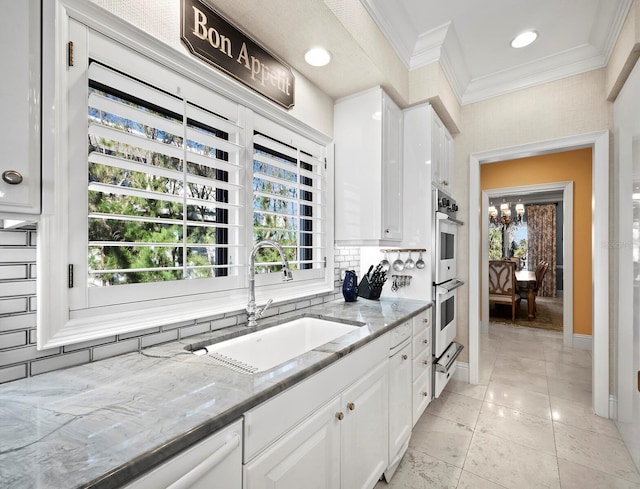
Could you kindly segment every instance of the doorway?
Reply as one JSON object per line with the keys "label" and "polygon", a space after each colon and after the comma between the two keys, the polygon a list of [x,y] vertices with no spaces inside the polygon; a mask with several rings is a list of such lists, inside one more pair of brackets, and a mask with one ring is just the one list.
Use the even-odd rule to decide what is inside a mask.
{"label": "doorway", "polygon": [[[567,299],[549,299],[545,306],[545,299],[540,297],[536,300],[536,304],[540,303],[543,307],[544,312],[557,311],[553,314],[542,314],[539,327],[558,330],[562,326],[564,344],[585,349],[591,349],[591,345],[584,335],[573,335],[573,265],[574,187],[573,182],[556,182],[549,184],[529,185],[517,187],[487,189],[482,191],[482,206],[486,202],[495,204],[502,199],[509,201],[523,202],[524,209],[530,204],[555,203],[558,222],[556,232],[557,252],[553,258],[545,256],[546,260],[560,265],[551,279],[555,284],[553,290],[559,289],[559,296]],[[502,245],[502,256],[517,255],[518,264],[529,270],[535,270],[536,259],[532,254],[530,262],[526,243],[522,251],[517,248],[523,244],[516,242],[527,236],[525,211],[520,229],[516,226],[516,232],[504,232],[505,240],[508,233],[513,241]],[[486,219],[481,220],[483,248],[481,264],[483,270],[488,270],[489,259],[501,259],[492,257],[491,227]],[[488,333],[490,316],[487,273],[483,273],[482,292],[482,318],[480,328],[481,333]],[[529,322],[525,316],[517,319],[518,325],[526,327]],[[581,344],[577,344],[576,338],[581,338]],[[551,320],[553,315],[557,316],[557,320]],[[525,233],[518,234],[518,230]]]}
{"label": "doorway", "polygon": [[[479,339],[481,322],[482,278],[482,251],[482,224],[488,204],[488,196],[481,200],[480,179],[480,165],[484,164],[529,156],[553,153],[582,148],[592,148],[592,182],[609,182],[609,134],[607,130],[593,133],[499,149],[470,155],[469,181],[469,381],[473,384],[478,383],[479,371]],[[610,417],[609,400],[609,252],[607,246],[601,246],[596,237],[608,236],[609,185],[592,185],[593,214],[591,228],[592,258],[591,256],[593,309],[592,318],[593,357],[592,371],[593,405],[595,413],[606,418]]]}

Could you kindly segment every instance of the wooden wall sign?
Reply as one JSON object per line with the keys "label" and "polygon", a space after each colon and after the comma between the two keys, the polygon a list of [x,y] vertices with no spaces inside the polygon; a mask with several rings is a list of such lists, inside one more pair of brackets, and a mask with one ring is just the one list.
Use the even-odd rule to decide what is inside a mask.
{"label": "wooden wall sign", "polygon": [[229,22],[222,16],[199,0],[181,0],[181,39],[192,54],[225,72],[269,99],[288,109],[294,106],[294,96],[295,80],[292,69]]}

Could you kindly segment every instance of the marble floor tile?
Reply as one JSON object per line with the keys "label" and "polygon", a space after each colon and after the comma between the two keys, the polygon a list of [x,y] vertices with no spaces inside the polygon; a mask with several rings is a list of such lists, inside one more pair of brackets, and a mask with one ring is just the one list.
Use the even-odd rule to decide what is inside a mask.
{"label": "marble floor tile", "polygon": [[592,392],[591,381],[585,382],[585,381],[562,379],[548,378],[548,382],[549,396],[566,399],[581,403],[587,406],[592,406]]}
{"label": "marble floor tile", "polygon": [[480,364],[480,384],[473,386],[457,380],[450,381],[439,399],[433,401],[413,431],[409,449],[391,483],[379,482],[375,489],[455,488],[460,489],[640,489],[640,476],[614,422],[594,415],[592,408],[591,367],[592,352],[564,347],[562,333],[491,323],[488,334],[481,335]]}
{"label": "marble floor tile", "polygon": [[376,484],[375,489],[456,489],[460,477],[461,469],[434,458],[428,455],[409,448],[405,454],[390,482],[381,481]]}
{"label": "marble floor tile", "polygon": [[489,385],[485,397],[485,401],[494,403],[515,409],[519,411],[531,414],[548,419],[551,419],[550,403],[548,395],[542,394],[492,381]]}
{"label": "marble floor tile", "polygon": [[592,365],[592,356],[590,351],[586,350],[580,350],[561,346],[560,348],[545,348],[545,360],[548,362],[557,363],[561,363],[569,365],[573,365],[591,369]]}
{"label": "marble floor tile", "polygon": [[457,489],[506,489],[505,486],[499,485],[484,479],[468,471],[464,470],[463,469]]}
{"label": "marble floor tile", "polygon": [[462,468],[469,446],[474,431],[468,426],[445,419],[425,412],[414,428],[409,444],[410,447],[416,450],[455,466]]}
{"label": "marble floor tile", "polygon": [[523,357],[509,353],[501,353],[497,356],[494,368],[499,369],[511,369],[520,370],[537,375],[546,375],[546,362],[543,360],[539,360]]}
{"label": "marble floor tile", "polygon": [[484,402],[474,432],[488,434],[518,443],[532,449],[538,450],[556,456],[556,451],[552,421],[547,418],[539,417],[496,404]]}
{"label": "marble floor tile", "polygon": [[545,362],[546,366],[546,371],[548,379],[566,379],[572,381],[578,381],[582,383],[588,383],[590,386],[592,379],[592,372],[591,365],[584,367],[565,363],[553,362]]}
{"label": "marble floor tile", "polygon": [[640,476],[626,447],[620,439],[608,437],[586,430],[559,423],[554,423],[554,428],[558,458],[566,460],[637,484],[640,483]]}
{"label": "marble floor tile", "polygon": [[539,488],[560,489],[557,461],[555,456],[526,447],[515,442],[484,433],[476,432],[473,437],[465,464],[464,469],[484,479],[509,488]]}
{"label": "marble floor tile", "polygon": [[504,367],[502,368],[495,366],[491,378],[491,380],[499,383],[542,394],[549,394],[548,386],[546,374],[539,375],[530,373],[525,371],[512,369]]}
{"label": "marble floor tile", "polygon": [[465,425],[471,428],[475,427],[482,401],[444,390],[440,397],[432,401],[427,408],[426,412],[433,415],[439,416],[448,420]]}
{"label": "marble floor tile", "polygon": [[640,489],[640,485],[629,481],[612,476],[585,466],[573,463],[563,459],[558,459],[561,485],[562,489],[586,489],[590,488],[623,489]]}
{"label": "marble floor tile", "polygon": [[553,421],[583,429],[615,438],[621,439],[620,433],[613,420],[603,418],[594,414],[593,410],[590,405],[557,397],[551,397],[550,400]]}
{"label": "marble floor tile", "polygon": [[455,379],[451,379],[445,388],[445,390],[476,399],[483,400],[486,392],[487,385],[477,384],[479,385],[472,385],[466,382],[457,380]]}

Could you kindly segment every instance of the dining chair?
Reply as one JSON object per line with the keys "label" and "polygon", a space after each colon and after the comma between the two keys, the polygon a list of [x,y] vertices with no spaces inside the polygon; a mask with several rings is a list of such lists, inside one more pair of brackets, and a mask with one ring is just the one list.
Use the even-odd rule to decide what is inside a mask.
{"label": "dining chair", "polygon": [[[536,266],[535,272],[536,280],[534,288],[535,296],[537,296],[540,289],[546,273],[549,267],[549,263],[543,260],[541,260]],[[522,294],[522,299],[527,300],[527,293]],[[534,312],[538,311],[537,310],[537,304],[535,304],[535,298],[534,300]],[[523,292],[522,290],[519,292]]]}
{"label": "dining chair", "polygon": [[489,303],[511,305],[512,315],[512,322],[515,321],[516,310],[520,303],[521,297],[517,290],[515,272],[515,262],[508,260],[491,260],[489,263]]}

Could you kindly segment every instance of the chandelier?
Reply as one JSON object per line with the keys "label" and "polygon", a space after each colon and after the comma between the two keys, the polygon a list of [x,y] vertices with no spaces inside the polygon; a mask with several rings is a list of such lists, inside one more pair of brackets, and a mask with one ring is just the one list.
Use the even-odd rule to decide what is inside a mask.
{"label": "chandelier", "polygon": [[492,203],[488,209],[489,215],[489,222],[491,227],[502,229],[507,229],[512,226],[516,226],[522,223],[525,210],[524,211],[524,206],[520,201],[515,207],[515,216],[512,216],[511,207],[511,203],[504,201],[500,205],[500,213],[498,213],[498,209]]}

